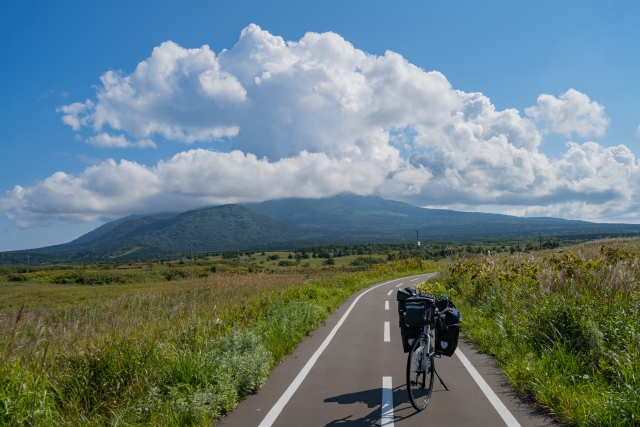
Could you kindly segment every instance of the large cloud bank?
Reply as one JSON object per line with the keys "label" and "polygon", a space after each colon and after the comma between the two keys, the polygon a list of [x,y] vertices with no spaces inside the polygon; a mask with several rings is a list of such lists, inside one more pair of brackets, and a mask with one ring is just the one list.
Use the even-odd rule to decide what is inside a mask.
{"label": "large cloud bank", "polygon": [[[515,109],[497,111],[486,95],[455,90],[441,73],[420,69],[389,50],[382,57],[364,53],[335,33],[307,33],[299,42],[288,42],[250,24],[232,49],[215,54],[206,46],[190,50],[167,41],[161,45],[130,74],[111,71],[105,73],[95,99],[59,108],[63,122],[76,130],[87,128],[96,133],[86,142],[103,147],[153,146],[158,138],[191,144],[211,141],[208,149],[191,149],[150,167],[128,161],[104,161],[75,176],[60,172],[29,188],[17,186],[0,199],[0,209],[24,226],[52,220],[82,221],[137,212],[189,209],[197,206],[288,197],[323,197],[346,191],[404,200],[418,205],[509,206],[512,213],[524,215],[549,215],[587,219],[637,222],[639,164],[627,146],[605,147],[593,142],[567,144],[567,152],[559,159],[551,159],[538,150],[544,134],[550,132],[585,137],[603,135],[609,122],[602,106],[573,88],[558,97],[542,94],[524,116]],[[227,153],[214,151],[216,139],[231,138],[234,151]]]}

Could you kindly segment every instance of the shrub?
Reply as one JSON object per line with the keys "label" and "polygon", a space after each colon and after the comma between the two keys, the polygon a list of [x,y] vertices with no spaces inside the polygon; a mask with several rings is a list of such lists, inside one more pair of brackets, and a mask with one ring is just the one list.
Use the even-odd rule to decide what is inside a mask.
{"label": "shrub", "polygon": [[443,267],[438,277],[421,289],[458,294],[454,299],[464,313],[466,320],[462,326],[466,336],[479,346],[481,351],[495,355],[510,382],[522,393],[535,397],[542,406],[547,408],[568,425],[605,426],[635,426],[640,415],[640,384],[637,380],[640,369],[640,324],[636,321],[640,316],[640,244],[640,239],[622,239],[617,241],[594,242],[577,246],[572,249],[540,252],[533,255],[505,255],[490,257],[453,257]]}
{"label": "shrub", "polygon": [[355,260],[350,263],[350,265],[355,266],[368,266],[378,264],[380,264],[384,262],[382,259],[378,258],[363,257],[361,256],[362,257],[357,257]]}
{"label": "shrub", "polygon": [[185,279],[189,276],[183,270],[179,269],[173,269],[163,272],[163,274],[164,278],[169,281],[179,279]]}
{"label": "shrub", "polygon": [[295,262],[293,261],[283,260],[279,262],[278,261],[278,266],[285,267],[294,266],[295,264]]}

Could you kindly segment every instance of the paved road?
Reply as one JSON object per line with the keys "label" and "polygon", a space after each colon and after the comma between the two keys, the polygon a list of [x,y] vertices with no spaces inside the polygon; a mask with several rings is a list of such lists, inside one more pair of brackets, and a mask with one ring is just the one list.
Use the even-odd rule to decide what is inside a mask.
{"label": "paved road", "polygon": [[[436,369],[451,390],[446,392],[436,378],[431,402],[423,412],[415,412],[408,400],[405,383],[405,374],[407,355],[403,353],[397,318],[396,288],[409,286],[424,280],[431,275],[424,274],[375,285],[354,295],[329,317],[326,322],[290,356],[274,369],[266,383],[260,391],[244,400],[235,411],[219,422],[219,426],[258,427],[331,426],[363,427],[368,426],[413,426],[438,425],[450,427],[457,426],[493,426],[526,427],[555,425],[551,420],[536,412],[534,408],[519,400],[508,386],[490,357],[477,354],[467,343],[460,341],[459,349],[462,354],[447,358],[436,359]],[[389,322],[389,327],[385,333],[385,322]]]}

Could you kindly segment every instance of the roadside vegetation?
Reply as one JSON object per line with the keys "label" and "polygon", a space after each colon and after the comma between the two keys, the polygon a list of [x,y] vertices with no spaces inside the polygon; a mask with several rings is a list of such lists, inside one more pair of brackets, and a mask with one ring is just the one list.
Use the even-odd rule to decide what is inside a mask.
{"label": "roadside vegetation", "polygon": [[488,238],[472,240],[436,240],[422,241],[420,248],[413,237],[402,242],[342,244],[311,246],[307,245],[286,249],[275,247],[270,250],[255,247],[251,250],[213,252],[204,249],[176,248],[170,252],[142,245],[130,244],[115,246],[105,246],[87,247],[82,250],[72,249],[55,252],[46,252],[42,250],[7,252],[3,253],[5,266],[25,272],[29,267],[31,272],[38,269],[60,268],[64,265],[75,268],[79,265],[112,266],[128,263],[147,263],[170,262],[181,259],[185,262],[194,260],[216,262],[226,262],[245,267],[249,267],[253,265],[257,268],[277,266],[269,256],[278,255],[280,261],[298,261],[297,266],[313,266],[333,257],[338,265],[347,264],[355,257],[393,259],[421,257],[425,260],[438,261],[459,253],[474,254],[528,252],[576,244],[599,237],[579,235],[557,236],[537,236],[533,234],[516,238]]}
{"label": "roadside vegetation", "polygon": [[485,256],[469,255],[454,256],[441,265],[438,276],[424,285],[423,289],[452,295],[464,314],[463,332],[483,352],[494,355],[512,385],[523,394],[536,400],[539,405],[565,424],[575,426],[638,426],[640,422],[640,238],[600,240],[560,249],[524,254],[520,253]]}
{"label": "roadside vegetation", "polygon": [[[195,259],[145,264],[146,268],[115,269],[111,266],[67,266],[30,268],[28,273],[15,265],[0,275],[0,385],[0,425],[38,426],[167,425],[210,425],[262,385],[270,371],[351,294],[378,281],[435,269],[435,264],[416,260],[385,261],[370,255],[366,263],[358,253],[348,257],[309,258],[309,266],[277,265],[284,260],[290,261],[288,253],[248,254],[256,260],[224,258],[223,254]],[[258,269],[261,260],[267,266]],[[132,262],[129,267],[142,267]]]}

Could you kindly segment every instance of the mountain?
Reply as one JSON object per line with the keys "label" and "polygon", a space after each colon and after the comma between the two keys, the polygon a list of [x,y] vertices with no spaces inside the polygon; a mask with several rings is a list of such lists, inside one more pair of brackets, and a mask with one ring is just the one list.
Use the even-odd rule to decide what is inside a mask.
{"label": "mountain", "polygon": [[640,225],[614,224],[600,224],[583,221],[568,220],[553,218],[526,218],[497,214],[462,212],[443,209],[427,209],[400,202],[387,200],[374,196],[358,196],[351,194],[342,194],[331,198],[319,199],[283,199],[244,204],[247,208],[274,219],[295,230],[302,240],[366,242],[390,240],[403,241],[415,236],[416,229],[425,239],[470,240],[492,237],[513,238],[535,236],[540,230],[544,235],[594,237],[601,235],[615,235],[639,233]]}
{"label": "mountain", "polygon": [[41,262],[56,262],[74,260],[86,260],[116,258],[123,259],[128,257],[147,258],[188,254],[191,250],[199,252],[208,251],[228,251],[236,249],[264,249],[266,244],[269,248],[288,247],[295,239],[294,232],[272,218],[259,214],[239,205],[225,205],[189,211],[180,214],[164,213],[145,216],[133,215],[105,224],[69,243],[42,248],[4,253],[8,263],[21,263],[26,253],[37,255]]}
{"label": "mountain", "polygon": [[290,238],[290,231],[285,226],[270,218],[259,214],[239,205],[225,205],[217,207],[188,211],[168,219],[153,217],[136,218],[123,222],[100,236],[90,243],[95,247],[112,247],[124,245],[134,245],[154,248],[164,252],[182,252],[191,250],[205,250],[210,249],[225,250],[255,246],[268,242],[277,242]]}
{"label": "mountain", "polygon": [[157,213],[159,214],[143,215],[132,215],[106,223],[92,231],[70,242],[71,245],[89,243],[120,225],[128,221],[145,217],[152,217],[160,219],[166,219],[174,217],[180,213]]}
{"label": "mountain", "polygon": [[524,218],[496,214],[463,212],[441,209],[427,209],[378,197],[342,194],[330,198],[318,199],[289,198],[241,205],[225,205],[188,211],[180,214],[164,213],[149,215],[132,215],[106,224],[66,244],[14,253],[18,254],[27,252],[60,259],[76,259],[111,258],[123,256],[149,257],[184,254],[192,250],[201,252],[246,249],[279,249],[301,246],[379,242],[405,242],[414,238],[418,229],[422,240],[475,241],[488,238],[530,238],[539,235],[587,239],[608,236],[631,235],[640,233],[640,225],[618,224],[602,224],[553,218]]}

